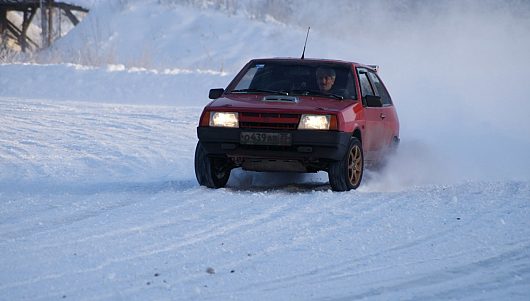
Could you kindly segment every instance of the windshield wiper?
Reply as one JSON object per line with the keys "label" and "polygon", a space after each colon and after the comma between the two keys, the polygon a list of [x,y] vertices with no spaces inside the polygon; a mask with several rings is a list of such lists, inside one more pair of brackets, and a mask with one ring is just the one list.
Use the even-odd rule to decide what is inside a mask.
{"label": "windshield wiper", "polygon": [[344,98],[344,97],[340,95],[329,93],[319,91],[311,90],[293,90],[290,92],[303,95],[321,96],[328,97],[329,97],[341,100],[345,99]]}
{"label": "windshield wiper", "polygon": [[237,90],[233,90],[229,92],[232,93],[267,93],[281,95],[289,95],[289,93],[284,91],[279,91],[264,89],[239,89]]}

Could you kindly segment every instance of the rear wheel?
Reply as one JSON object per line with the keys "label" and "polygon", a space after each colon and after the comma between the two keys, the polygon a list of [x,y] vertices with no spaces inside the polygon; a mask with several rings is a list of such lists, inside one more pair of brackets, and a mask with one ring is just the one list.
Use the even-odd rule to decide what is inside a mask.
{"label": "rear wheel", "polygon": [[205,186],[211,188],[221,188],[225,186],[229,178],[230,174],[232,168],[228,159],[224,158],[219,158],[209,157],[200,141],[197,144],[195,154],[195,163],[194,161],[196,179],[201,186]]}
{"label": "rear wheel", "polygon": [[388,147],[382,151],[382,153],[379,159],[371,164],[368,168],[373,170],[376,171],[380,171],[387,167],[387,166],[392,159],[397,153],[399,145],[400,140],[398,137],[394,136]]}
{"label": "rear wheel", "polygon": [[392,140],[392,141],[390,149],[390,153],[392,154],[396,154],[397,151],[400,143],[400,141],[399,137],[395,136],[394,136]]}
{"label": "rear wheel", "polygon": [[348,149],[344,157],[340,160],[331,163],[329,167],[328,174],[329,180],[332,190],[337,191],[346,191],[358,188],[362,179],[364,168],[364,160],[361,142],[353,136],[350,141]]}

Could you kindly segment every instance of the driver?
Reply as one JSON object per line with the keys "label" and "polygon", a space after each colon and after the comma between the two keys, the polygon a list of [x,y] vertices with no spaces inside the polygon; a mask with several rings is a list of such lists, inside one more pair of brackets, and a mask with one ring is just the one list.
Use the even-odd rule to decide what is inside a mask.
{"label": "driver", "polygon": [[319,67],[316,72],[317,81],[320,91],[324,93],[332,93],[332,88],[335,82],[336,74],[333,68],[325,67]]}

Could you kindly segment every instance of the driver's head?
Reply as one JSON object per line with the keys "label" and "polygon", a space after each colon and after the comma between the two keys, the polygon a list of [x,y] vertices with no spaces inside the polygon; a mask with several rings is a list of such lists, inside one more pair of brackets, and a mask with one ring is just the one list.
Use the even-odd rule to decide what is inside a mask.
{"label": "driver's head", "polygon": [[318,68],[316,73],[318,86],[322,92],[328,92],[332,87],[335,81],[336,75],[334,69],[327,67],[321,67],[319,68]]}

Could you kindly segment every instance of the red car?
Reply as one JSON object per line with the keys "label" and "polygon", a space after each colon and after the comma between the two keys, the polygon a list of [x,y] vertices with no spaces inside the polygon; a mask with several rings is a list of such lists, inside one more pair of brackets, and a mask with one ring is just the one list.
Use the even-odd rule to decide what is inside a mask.
{"label": "red car", "polygon": [[388,151],[397,146],[399,139],[399,122],[391,97],[377,72],[377,66],[335,60],[276,58],[250,60],[225,89],[211,89],[208,97],[213,100],[203,110],[197,130],[199,140],[195,152],[195,174],[200,185],[215,188],[225,187],[232,169],[240,167],[245,170],[260,171],[311,172],[327,171],[331,188],[336,191],[344,191],[357,188],[361,182],[365,165],[380,162]]}

